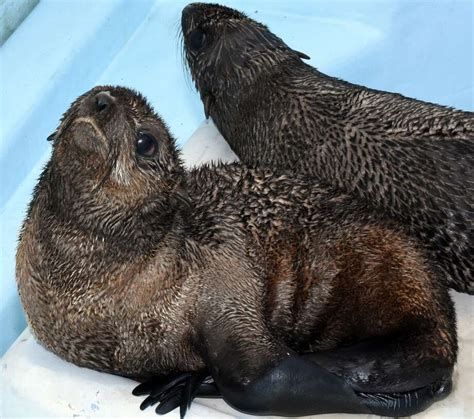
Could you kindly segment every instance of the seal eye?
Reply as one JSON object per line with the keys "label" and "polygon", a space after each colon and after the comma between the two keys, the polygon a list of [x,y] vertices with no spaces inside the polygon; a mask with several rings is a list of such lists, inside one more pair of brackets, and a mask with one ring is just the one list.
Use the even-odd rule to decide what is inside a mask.
{"label": "seal eye", "polygon": [[156,154],[158,147],[157,141],[155,139],[150,133],[146,132],[139,132],[138,137],[136,143],[136,150],[137,154],[142,155],[140,156],[150,157]]}
{"label": "seal eye", "polygon": [[200,49],[204,46],[206,40],[206,36],[205,32],[200,29],[196,29],[192,31],[191,31],[189,35],[188,36],[188,44],[190,48],[196,51]]}

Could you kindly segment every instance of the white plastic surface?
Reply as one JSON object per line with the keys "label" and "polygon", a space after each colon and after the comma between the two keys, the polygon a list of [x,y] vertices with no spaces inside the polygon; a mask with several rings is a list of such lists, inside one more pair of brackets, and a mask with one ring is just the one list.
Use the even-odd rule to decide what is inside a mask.
{"label": "white plastic surface", "polygon": [[[62,360],[53,354],[48,352],[36,343],[29,331],[25,330],[3,358],[0,367],[1,393],[0,418],[19,417],[134,417],[138,418],[157,417],[152,409],[141,412],[138,408],[141,399],[131,395],[132,388],[137,384],[131,380],[75,366]],[[474,414],[473,386],[474,378],[474,362],[473,358],[474,334],[472,297],[463,294],[453,293],[458,315],[460,350],[453,392],[447,399],[437,403],[416,417],[430,419],[445,418],[472,418]],[[231,161],[237,159],[211,122],[203,123],[183,148],[183,156],[188,167],[211,160]],[[194,402],[187,418],[205,418],[248,417],[230,408],[223,400],[200,399]],[[321,419],[346,417],[355,419],[369,417],[364,415],[338,415],[314,416]],[[167,418],[179,418],[178,411],[173,411]]]}

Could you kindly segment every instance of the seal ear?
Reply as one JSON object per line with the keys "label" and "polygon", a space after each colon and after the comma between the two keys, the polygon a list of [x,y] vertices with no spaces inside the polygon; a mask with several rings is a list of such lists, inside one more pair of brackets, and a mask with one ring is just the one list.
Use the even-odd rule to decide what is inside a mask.
{"label": "seal ear", "polygon": [[47,141],[49,142],[53,142],[54,141],[58,131],[56,131],[54,132],[47,137]]}
{"label": "seal ear", "polygon": [[293,50],[298,56],[299,57],[306,60],[308,60],[311,58],[308,55],[302,52],[295,50]]}

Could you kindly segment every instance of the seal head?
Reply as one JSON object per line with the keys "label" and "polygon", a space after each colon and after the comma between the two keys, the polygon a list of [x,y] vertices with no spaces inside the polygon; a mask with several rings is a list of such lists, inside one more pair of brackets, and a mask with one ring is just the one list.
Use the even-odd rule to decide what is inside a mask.
{"label": "seal head", "polygon": [[[53,152],[51,169],[54,173],[52,186],[55,190],[51,201],[56,206],[55,211],[78,211],[78,221],[83,222],[83,227],[93,229],[99,227],[111,233],[125,236],[129,234],[133,236],[143,229],[123,229],[124,218],[130,217],[138,223],[140,213],[143,219],[154,218],[158,212],[161,219],[169,214],[172,207],[170,199],[182,180],[183,171],[173,138],[169,135],[165,124],[151,109],[144,98],[139,93],[131,95],[125,88],[106,86],[95,88],[89,93],[78,98],[64,115],[56,132],[53,136]],[[96,222],[98,217],[103,218],[101,223]]]}
{"label": "seal head", "polygon": [[243,13],[227,7],[215,4],[193,3],[184,8],[182,15],[182,26],[184,45],[184,53],[194,82],[201,95],[205,110],[206,118],[210,117],[210,110],[216,97],[222,92],[234,91],[252,83],[263,73],[267,77],[272,68],[278,69],[278,64],[283,62],[300,61],[301,58],[310,59],[306,54],[293,50],[274,34],[265,25],[253,20]]}

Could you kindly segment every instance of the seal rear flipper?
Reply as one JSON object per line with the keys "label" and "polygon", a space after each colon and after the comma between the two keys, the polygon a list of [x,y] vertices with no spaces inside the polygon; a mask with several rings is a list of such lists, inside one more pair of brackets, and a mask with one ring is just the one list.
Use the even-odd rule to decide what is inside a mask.
{"label": "seal rear flipper", "polygon": [[157,414],[165,414],[173,410],[178,407],[180,408],[180,417],[184,418],[185,415],[195,397],[210,398],[222,397],[212,378],[207,371],[203,371],[178,373],[173,375],[151,379],[139,385],[133,390],[132,394],[136,396],[147,395],[146,399],[140,404],[140,409],[143,410],[158,403],[158,405],[155,410]]}

